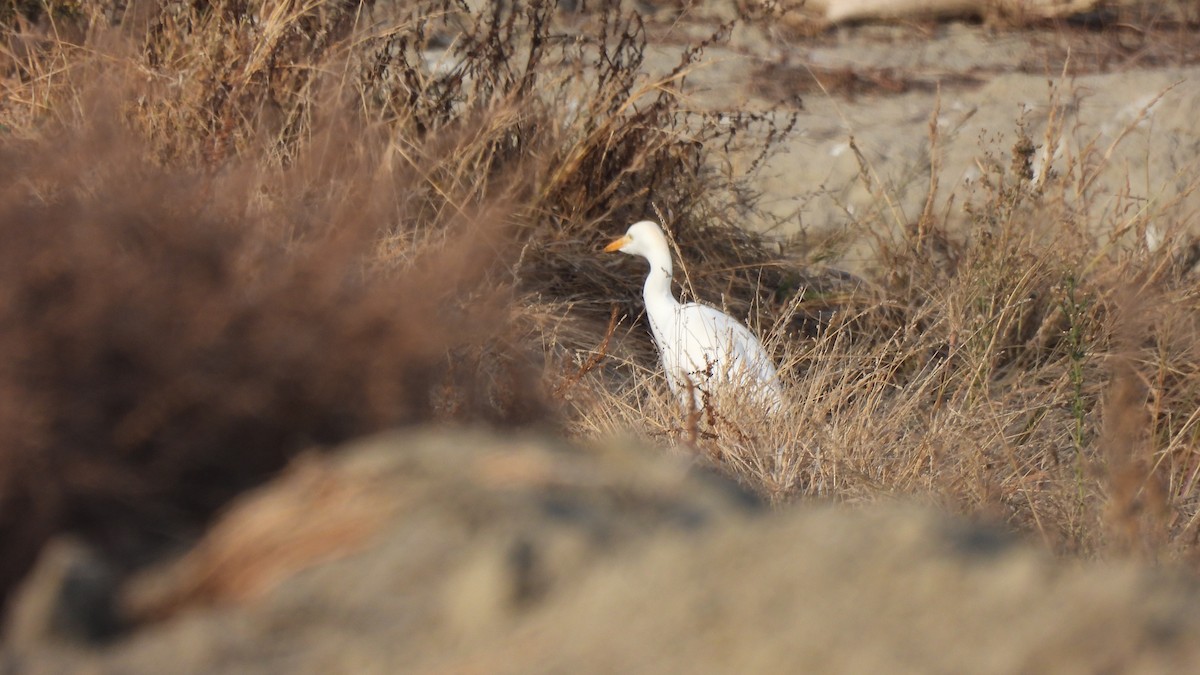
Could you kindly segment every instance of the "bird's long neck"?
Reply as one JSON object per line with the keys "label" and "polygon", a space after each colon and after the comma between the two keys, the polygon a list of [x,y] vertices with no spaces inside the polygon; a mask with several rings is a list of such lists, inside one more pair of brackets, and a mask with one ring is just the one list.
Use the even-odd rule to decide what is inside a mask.
{"label": "bird's long neck", "polygon": [[647,257],[650,267],[644,286],[643,293],[647,311],[653,314],[655,308],[674,309],[678,304],[671,291],[672,272],[673,268],[669,250],[657,251]]}

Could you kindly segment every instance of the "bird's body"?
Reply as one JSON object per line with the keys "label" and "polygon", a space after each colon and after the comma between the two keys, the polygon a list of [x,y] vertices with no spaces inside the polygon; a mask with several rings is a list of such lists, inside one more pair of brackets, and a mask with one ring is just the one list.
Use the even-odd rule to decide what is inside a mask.
{"label": "bird's body", "polygon": [[764,348],[746,326],[714,308],[698,303],[679,303],[671,292],[672,262],[667,240],[658,225],[648,220],[633,224],[624,236],[608,245],[606,251],[618,251],[646,258],[651,265],[643,290],[646,312],[670,389],[684,407],[699,411],[710,396],[733,394],[743,395],[771,409],[781,406],[781,390],[775,366]]}

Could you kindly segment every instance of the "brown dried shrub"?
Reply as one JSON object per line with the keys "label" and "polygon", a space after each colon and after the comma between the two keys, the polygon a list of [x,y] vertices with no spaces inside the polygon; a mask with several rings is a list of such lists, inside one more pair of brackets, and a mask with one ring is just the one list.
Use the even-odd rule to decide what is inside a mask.
{"label": "brown dried shrub", "polygon": [[[101,127],[80,140],[0,146],[0,353],[0,399],[5,423],[0,431],[0,537],[6,552],[0,571],[0,589],[7,590],[49,535],[60,530],[80,531],[121,560],[134,561],[195,528],[232,495],[269,477],[295,453],[399,424],[447,418],[517,425],[542,417],[536,374],[514,342],[505,289],[491,277],[505,253],[498,236],[500,209],[459,215],[443,242],[408,251],[402,264],[378,265],[376,239],[412,205],[390,199],[411,176],[372,177],[383,154],[371,146],[369,129],[356,132],[357,156],[328,164],[319,153],[302,158],[287,172],[232,166],[217,177],[154,166],[143,159],[133,138]],[[344,145],[344,136],[331,132],[326,142]],[[314,184],[342,189],[305,189]]]}

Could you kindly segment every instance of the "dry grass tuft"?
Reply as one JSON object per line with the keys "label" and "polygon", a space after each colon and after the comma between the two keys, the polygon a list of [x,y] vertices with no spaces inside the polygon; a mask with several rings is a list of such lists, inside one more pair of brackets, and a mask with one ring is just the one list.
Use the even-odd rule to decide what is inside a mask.
{"label": "dry grass tuft", "polygon": [[[409,216],[407,204],[392,202],[394,184],[376,180],[382,151],[333,164],[302,153],[287,173],[231,165],[217,178],[153,166],[140,158],[135,140],[113,129],[95,129],[79,140],[0,149],[0,230],[7,243],[0,255],[0,392],[6,417],[1,439],[0,538],[7,544],[2,586],[10,585],[48,534],[64,529],[81,530],[110,551],[135,561],[154,542],[190,530],[238,491],[264,480],[299,451],[399,424],[443,419],[515,424],[543,417],[530,351],[518,348],[508,292],[491,278],[506,254],[493,235],[505,215],[496,210],[461,215],[444,242],[408,252],[403,265],[382,265],[377,261],[378,234]],[[313,148],[345,141],[336,133]]]}

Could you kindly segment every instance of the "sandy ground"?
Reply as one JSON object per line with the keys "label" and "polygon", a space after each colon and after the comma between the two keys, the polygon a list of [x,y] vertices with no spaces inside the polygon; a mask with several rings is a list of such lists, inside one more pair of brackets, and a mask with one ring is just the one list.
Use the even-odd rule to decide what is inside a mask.
{"label": "sandy ground", "polygon": [[[930,121],[937,110],[938,206],[951,222],[959,220],[990,155],[1007,167],[1018,131],[1022,126],[1082,211],[1085,224],[1101,235],[1133,226],[1122,238],[1123,245],[1137,245],[1139,219],[1151,215],[1164,236],[1193,224],[1200,194],[1192,191],[1200,156],[1200,65],[1178,65],[1187,59],[1114,59],[1116,44],[1087,33],[1061,34],[1055,30],[994,31],[982,26],[954,22],[921,26],[863,26],[807,38],[757,25],[739,26],[727,44],[706,50],[704,62],[689,74],[686,90],[694,108],[715,111],[759,110],[780,119],[797,114],[797,127],[754,180],[774,221],[748,222],[749,227],[825,237],[845,232],[835,256],[849,269],[862,269],[871,256],[861,238],[846,230],[867,224],[894,228],[917,220],[929,194],[931,157]],[[652,72],[664,72],[677,61],[678,47],[712,30],[712,23],[679,21],[651,29],[657,44],[648,61]],[[1080,162],[1098,173],[1085,192],[1080,192]],[[1047,142],[1047,125],[1058,128],[1057,142]],[[862,153],[863,165],[851,149],[851,140]],[[814,84],[814,72],[827,90]]]}
{"label": "sandy ground", "polygon": [[924,673],[1192,673],[1200,663],[1200,607],[1195,583],[1133,563],[1063,562],[992,531],[897,503],[864,510],[810,506],[773,513],[729,483],[654,450],[618,445],[578,447],[542,438],[441,431],[392,433],[349,444],[328,458],[312,458],[234,504],[203,542],[179,562],[142,574],[117,592],[146,622],[137,632],[98,648],[77,643],[101,573],[81,554],[56,545],[27,583],[0,657],[0,672],[11,673]]}

